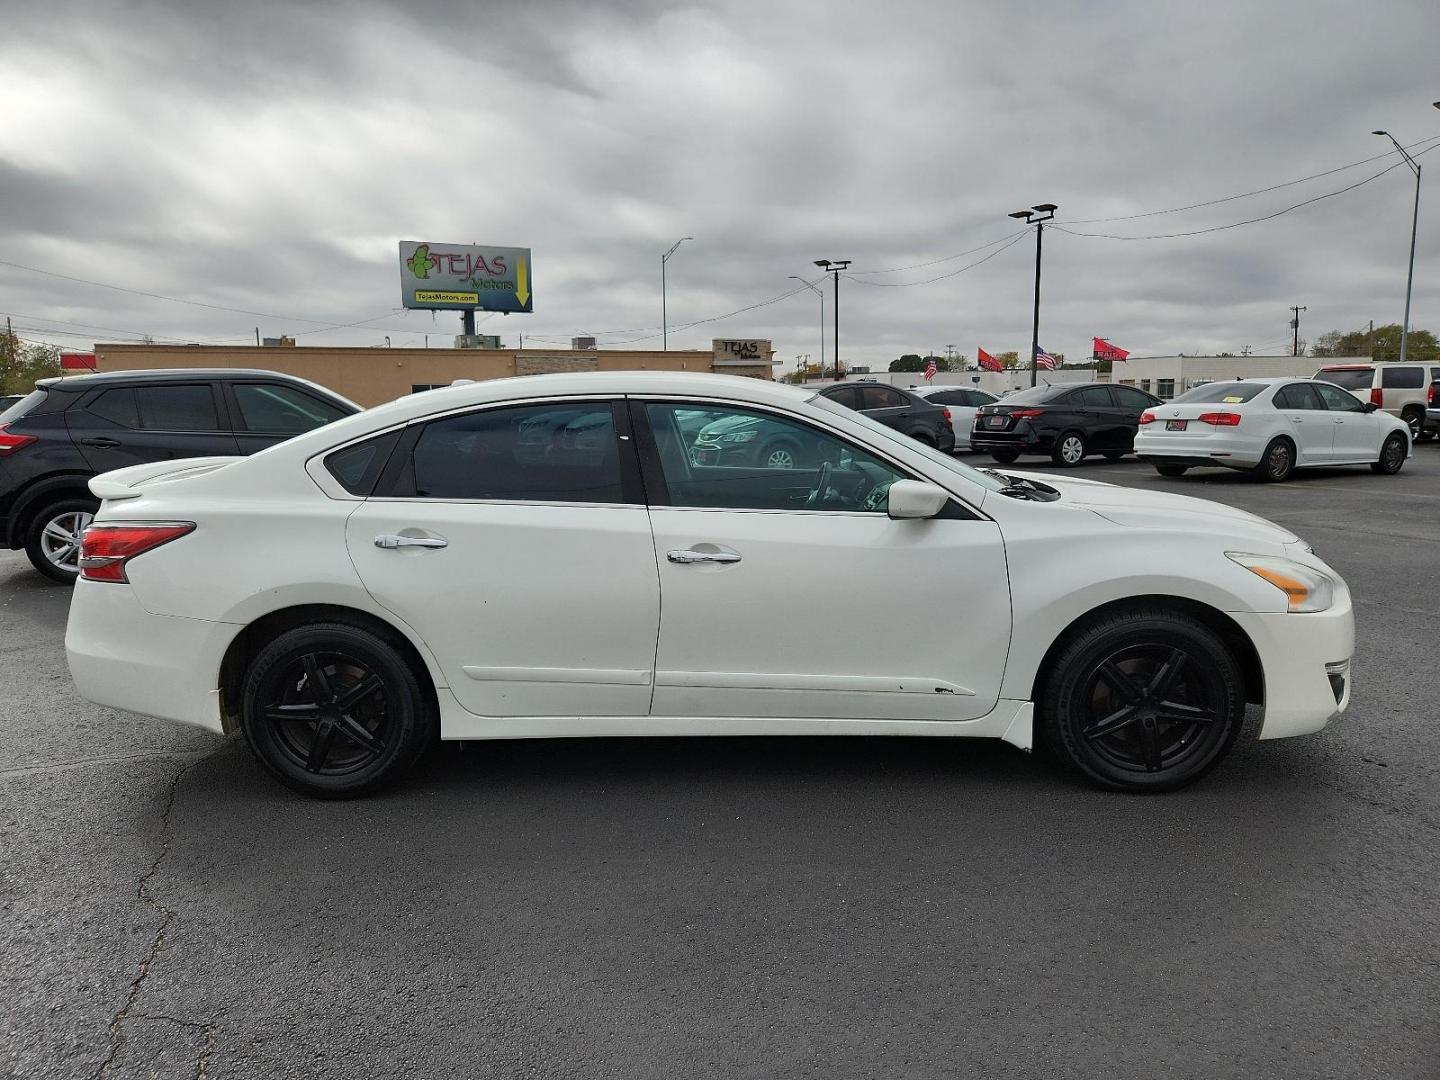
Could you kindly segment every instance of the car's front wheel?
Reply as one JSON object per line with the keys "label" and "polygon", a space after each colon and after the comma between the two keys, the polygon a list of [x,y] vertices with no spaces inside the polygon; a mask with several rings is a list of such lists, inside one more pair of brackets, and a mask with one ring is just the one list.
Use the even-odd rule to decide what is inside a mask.
{"label": "car's front wheel", "polygon": [[1015,462],[1019,456],[1019,452],[1014,450],[994,450],[989,453],[992,459],[999,463],[1008,464]]}
{"label": "car's front wheel", "polygon": [[35,514],[25,532],[24,543],[26,553],[35,569],[54,580],[70,584],[76,581],[80,572],[81,541],[86,528],[90,525],[98,508],[97,500],[81,497],[73,497],[50,504]]}
{"label": "car's front wheel", "polygon": [[1158,474],[1163,477],[1172,478],[1177,478],[1183,476],[1188,470],[1189,466],[1176,464],[1157,464],[1155,467]]}
{"label": "car's front wheel", "polygon": [[1391,475],[1398,473],[1402,468],[1405,462],[1407,454],[1407,443],[1404,435],[1397,431],[1388,437],[1383,444],[1378,460],[1370,465],[1372,470],[1378,474]]}
{"label": "car's front wheel", "polygon": [[1070,638],[1055,661],[1040,702],[1044,744],[1094,783],[1117,790],[1158,792],[1176,789],[1199,779],[1229,753],[1244,720],[1245,696],[1241,668],[1228,645],[1203,623],[1177,612],[1147,606],[1100,618]]}
{"label": "car's front wheel", "polygon": [[430,702],[395,643],[368,629],[344,623],[323,623],[285,631],[258,652],[247,670],[241,697],[244,733],[257,758],[283,783],[306,794],[328,799],[366,795],[391,784],[403,774],[433,738],[436,722]]}

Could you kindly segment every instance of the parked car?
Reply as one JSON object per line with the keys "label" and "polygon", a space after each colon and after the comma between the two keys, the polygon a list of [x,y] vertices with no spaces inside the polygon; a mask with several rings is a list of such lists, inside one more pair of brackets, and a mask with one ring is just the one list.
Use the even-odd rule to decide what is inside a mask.
{"label": "parked car", "polygon": [[35,568],[55,580],[71,582],[78,576],[81,536],[99,504],[86,485],[96,474],[139,464],[198,456],[250,454],[294,435],[360,411],[357,405],[314,383],[274,372],[233,369],[187,369],[110,372],[39,381],[35,390],[0,416],[0,538],[8,549],[24,549]]}
{"label": "parked car", "polygon": [[949,408],[927,401],[916,393],[877,382],[837,383],[818,392],[838,404],[861,413],[925,444],[946,452],[954,451],[955,439]]}
{"label": "parked car", "polygon": [[913,389],[911,392],[933,404],[944,406],[950,410],[951,424],[955,439],[955,450],[971,450],[970,437],[976,412],[979,407],[1000,400],[997,396],[986,391],[971,387],[936,386]]}
{"label": "parked car", "polygon": [[[90,481],[103,505],[87,533],[65,641],[71,671],[82,695],[103,705],[243,734],[260,761],[285,784],[321,797],[356,795],[395,781],[431,740],[637,735],[828,734],[997,737],[1025,749],[1039,741],[1093,782],[1115,789],[1168,790],[1196,780],[1226,756],[1254,702],[1265,739],[1315,732],[1348,706],[1353,614],[1345,582],[1288,529],[1220,504],[1094,482],[985,473],[814,392],[758,380],[637,370],[506,379],[411,396],[301,435],[263,455],[162,462],[121,469]],[[695,463],[680,421],[693,412],[758,420],[824,446],[813,468],[779,469]],[[547,430],[558,442],[583,419],[585,455],[536,455],[533,436]],[[968,618],[944,619],[959,595]],[[589,417],[608,413],[602,439]]]}
{"label": "parked car", "polygon": [[1362,364],[1329,365],[1321,367],[1313,377],[1337,385],[1350,392],[1360,400],[1401,419],[1411,428],[1412,441],[1430,438],[1434,429],[1426,430],[1427,387],[1440,377],[1440,364],[1428,364],[1417,362],[1375,362]]}
{"label": "parked car", "polygon": [[1431,382],[1427,391],[1427,401],[1426,420],[1420,438],[1433,437],[1440,432],[1440,378]]}
{"label": "parked car", "polygon": [[1340,387],[1324,381],[1287,378],[1272,378],[1209,383],[1191,390],[1141,416],[1141,429],[1136,441],[1136,454],[1154,465],[1162,476],[1176,477],[1199,465],[1246,470],[1263,483],[1284,481],[1298,468],[1367,464],[1378,474],[1399,473],[1411,449],[1410,428],[1401,420],[1359,400]]}
{"label": "parked car", "polygon": [[988,451],[997,462],[1012,463],[1022,454],[1048,454],[1057,465],[1072,467],[1080,464],[1089,453],[1098,452],[1113,460],[1131,452],[1142,412],[1162,402],[1158,397],[1129,386],[1095,383],[1077,384],[1070,383],[1034,387],[1011,394],[995,404],[978,408],[970,440],[974,449]]}
{"label": "parked car", "polygon": [[19,401],[26,395],[0,395],[0,414],[2,414]]}

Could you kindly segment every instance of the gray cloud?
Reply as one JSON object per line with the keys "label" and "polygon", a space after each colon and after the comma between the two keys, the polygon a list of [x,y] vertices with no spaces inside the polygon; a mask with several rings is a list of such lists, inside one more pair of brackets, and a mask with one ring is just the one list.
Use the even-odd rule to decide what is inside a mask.
{"label": "gray cloud", "polygon": [[[659,332],[659,255],[680,235],[696,236],[670,263],[671,345],[700,346],[717,334],[770,335],[784,357],[819,353],[817,299],[808,292],[721,323],[682,325],[780,295],[819,257],[851,258],[858,273],[934,260],[1008,235],[1007,210],[1045,200],[1061,204],[1061,222],[1174,207],[1278,183],[1382,152],[1370,129],[1388,126],[1408,143],[1440,134],[1439,87],[1421,82],[1440,20],[1432,2],[1397,2],[1376,13],[1337,3],[764,4],[736,0],[708,4],[624,3],[145,3],[33,8],[15,15],[0,48],[8,136],[0,145],[0,258],[65,274],[289,318],[260,320],[267,335],[369,319],[368,326],[306,334],[307,342],[402,343],[455,332],[456,317],[399,312],[395,243],[404,238],[527,244],[535,249],[536,314],[488,319],[486,330],[542,340],[613,329],[615,342]],[[1360,189],[1266,223],[1186,239],[1119,241],[1047,233],[1042,344],[1075,356],[1100,332],[1140,352],[1196,351],[1283,342],[1291,303],[1307,304],[1306,333],[1400,319],[1412,185],[1403,167]],[[1033,244],[1029,238],[969,272],[903,289],[842,283],[842,354],[881,365],[904,350],[1027,348]],[[0,302],[33,337],[84,344],[87,324],[187,341],[251,335],[256,317],[113,292],[0,266]],[[1136,236],[1201,228],[1256,216],[1361,179],[1382,164],[1198,211],[1074,228]],[[1426,193],[1416,277],[1415,323],[1440,327],[1440,209]],[[981,258],[985,253],[866,281],[922,282]]]}

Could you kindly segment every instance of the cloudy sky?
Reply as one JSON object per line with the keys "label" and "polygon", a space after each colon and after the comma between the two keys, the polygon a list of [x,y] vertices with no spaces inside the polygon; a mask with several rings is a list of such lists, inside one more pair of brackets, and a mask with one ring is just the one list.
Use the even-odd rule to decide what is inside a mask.
{"label": "cloudy sky", "polygon": [[[1208,2],[711,2],[223,3],[173,2],[9,6],[0,47],[0,306],[25,337],[76,346],[138,338],[228,343],[291,332],[304,344],[446,344],[459,315],[400,311],[397,241],[407,239],[531,246],[535,313],[485,318],[481,331],[541,345],[592,332],[604,342],[659,348],[659,255],[681,236],[694,236],[669,262],[671,347],[706,347],[713,336],[769,336],[784,359],[819,354],[819,299],[789,275],[816,277],[815,258],[854,260],[841,285],[841,357],[881,365],[903,352],[1028,349],[1034,245],[1004,214],[1034,203],[1058,202],[1060,231],[1046,231],[1041,345],[1077,358],[1097,333],[1140,354],[1288,348],[1289,304],[1305,304],[1301,336],[1401,319],[1414,177],[1403,164],[1359,187],[1263,222],[1183,237],[1112,240],[1192,232],[1258,218],[1363,181],[1400,160],[1371,129],[1388,128],[1416,152],[1440,143],[1440,9],[1433,0]],[[1413,324],[1440,327],[1440,153],[1432,155],[1422,199]],[[1196,209],[1137,217],[1278,185],[1373,158],[1327,176]]]}

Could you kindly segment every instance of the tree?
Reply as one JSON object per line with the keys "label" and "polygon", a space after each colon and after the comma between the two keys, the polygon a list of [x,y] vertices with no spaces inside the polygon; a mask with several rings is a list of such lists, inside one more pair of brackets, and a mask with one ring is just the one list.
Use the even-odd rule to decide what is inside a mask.
{"label": "tree", "polygon": [[889,372],[912,373],[917,373],[924,370],[925,362],[919,354],[905,354],[890,363],[888,368]]}
{"label": "tree", "polygon": [[59,349],[45,344],[25,342],[12,332],[0,332],[0,394],[27,393],[32,391],[37,380],[60,375]]}
{"label": "tree", "polygon": [[[1399,323],[1374,327],[1373,337],[1368,329],[1349,331],[1332,330],[1318,336],[1309,354],[1321,358],[1352,356],[1372,356],[1376,360],[1398,360],[1401,332]],[[1434,361],[1440,358],[1440,343],[1431,331],[1412,328],[1407,341],[1407,360]]]}
{"label": "tree", "polygon": [[999,361],[1004,369],[1013,370],[1020,367],[1019,352],[1012,350],[998,353],[995,358]]}

